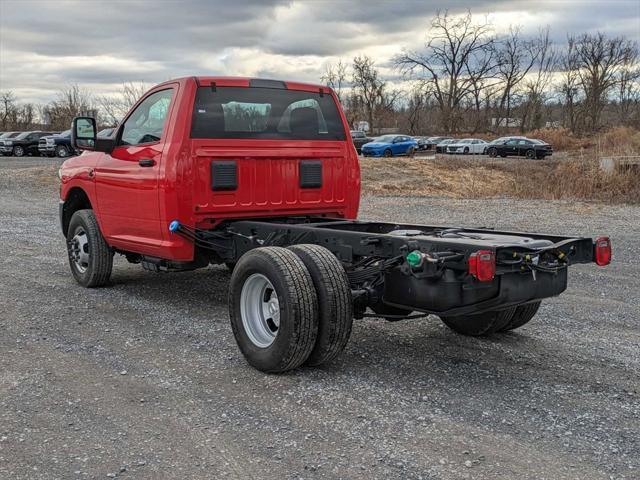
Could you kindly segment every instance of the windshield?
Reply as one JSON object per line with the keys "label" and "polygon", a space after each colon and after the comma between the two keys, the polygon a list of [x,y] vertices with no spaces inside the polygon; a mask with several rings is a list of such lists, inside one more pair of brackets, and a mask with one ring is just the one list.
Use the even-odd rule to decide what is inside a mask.
{"label": "windshield", "polygon": [[67,130],[62,132],[56,135],[59,137],[61,137],[65,138],[70,137],[70,134],[71,130]]}
{"label": "windshield", "polygon": [[393,141],[396,137],[395,135],[382,135],[384,136],[377,137],[375,140],[376,142],[387,143],[392,143]]}
{"label": "windshield", "polygon": [[219,87],[214,91],[209,87],[198,87],[194,105],[191,138],[275,139],[334,140],[346,140],[345,130],[337,107],[331,95],[321,95],[317,92],[311,92],[272,88],[250,87]]}
{"label": "windshield", "polygon": [[23,132],[21,133],[15,137],[17,141],[25,138],[32,132]]}
{"label": "windshield", "polygon": [[6,132],[1,135],[0,134],[0,139],[9,138],[13,137],[17,135],[17,132]]}

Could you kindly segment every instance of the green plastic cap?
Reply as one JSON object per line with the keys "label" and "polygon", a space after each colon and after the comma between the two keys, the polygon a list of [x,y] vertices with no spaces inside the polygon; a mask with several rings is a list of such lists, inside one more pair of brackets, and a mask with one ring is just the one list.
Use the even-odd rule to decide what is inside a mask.
{"label": "green plastic cap", "polygon": [[416,267],[420,265],[422,261],[422,255],[420,251],[416,250],[415,250],[411,252],[406,256],[406,260],[409,265],[413,267]]}

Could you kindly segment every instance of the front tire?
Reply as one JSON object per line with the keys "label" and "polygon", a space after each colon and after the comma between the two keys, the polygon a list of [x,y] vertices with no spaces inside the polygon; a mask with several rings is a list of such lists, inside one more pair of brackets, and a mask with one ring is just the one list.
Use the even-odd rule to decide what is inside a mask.
{"label": "front tire", "polygon": [[514,314],[516,307],[512,307],[503,310],[483,312],[479,314],[444,317],[440,319],[451,329],[460,334],[470,336],[486,336],[503,330],[509,323]]}
{"label": "front tire", "polygon": [[61,146],[56,147],[55,154],[57,157],[61,158],[65,158],[70,155],[69,154],[69,150],[63,145],[59,145]]}
{"label": "front tire", "polygon": [[113,261],[113,253],[101,233],[93,210],[87,209],[74,212],[70,221],[67,233],[67,247],[69,262],[72,274],[78,283],[84,287],[91,288],[103,286],[108,282],[112,271]]}
{"label": "front tire", "polygon": [[385,151],[384,149],[383,156],[386,157],[392,157],[393,155],[392,151],[390,149],[386,149]]}
{"label": "front tire", "polygon": [[25,151],[23,147],[19,146],[14,146],[12,154],[16,157],[21,157],[25,155]]}
{"label": "front tire", "polygon": [[467,147],[465,147],[463,151],[464,154],[469,154],[469,148]]}
{"label": "front tire", "polygon": [[304,244],[289,247],[303,262],[310,274],[318,297],[319,311],[318,336],[313,349],[305,364],[316,366],[334,359],[343,351],[349,340],[352,328],[353,319],[351,291],[346,273],[340,261],[327,249],[318,245]]}
{"label": "front tire", "polygon": [[239,259],[231,277],[229,292],[229,311],[232,329],[239,348],[250,365],[261,371],[275,373],[283,372],[299,367],[308,359],[314,347],[318,332],[318,300],[311,276],[301,259],[294,253],[282,247],[261,247],[248,252]]}

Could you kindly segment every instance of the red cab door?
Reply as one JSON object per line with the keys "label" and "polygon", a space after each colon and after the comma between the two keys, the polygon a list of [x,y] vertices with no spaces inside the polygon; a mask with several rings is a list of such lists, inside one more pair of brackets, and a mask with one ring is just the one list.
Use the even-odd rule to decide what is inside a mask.
{"label": "red cab door", "polygon": [[97,163],[95,170],[96,193],[101,222],[101,230],[111,245],[129,251],[153,255],[159,250],[163,237],[163,231],[160,221],[160,209],[158,184],[166,138],[166,126],[177,87],[165,87],[160,90],[152,91],[135,106],[118,130],[118,144],[110,154],[104,154]]}

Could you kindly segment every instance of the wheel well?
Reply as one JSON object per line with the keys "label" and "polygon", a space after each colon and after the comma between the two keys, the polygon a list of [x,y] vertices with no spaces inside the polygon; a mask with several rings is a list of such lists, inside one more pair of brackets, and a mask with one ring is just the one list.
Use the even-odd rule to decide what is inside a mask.
{"label": "wheel well", "polygon": [[64,236],[66,236],[71,218],[76,211],[84,209],[92,209],[91,203],[86,193],[80,187],[74,187],[69,192],[62,208],[61,217],[61,224]]}

